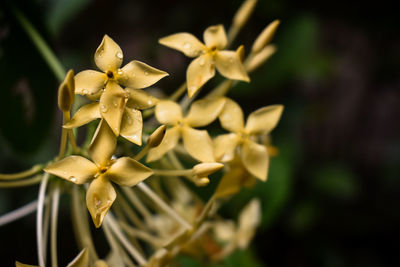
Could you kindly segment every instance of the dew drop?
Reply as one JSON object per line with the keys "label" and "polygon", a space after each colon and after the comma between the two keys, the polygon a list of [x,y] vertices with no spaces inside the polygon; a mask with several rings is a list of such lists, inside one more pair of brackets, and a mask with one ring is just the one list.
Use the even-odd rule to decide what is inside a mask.
{"label": "dew drop", "polygon": [[106,113],[108,110],[108,108],[103,104],[101,104],[100,109],[101,112]]}
{"label": "dew drop", "polygon": [[120,69],[118,69],[117,73],[119,74],[117,75],[122,75],[123,73],[124,72]]}
{"label": "dew drop", "polygon": [[132,138],[132,139],[137,140],[138,140],[138,136],[137,135],[133,135]]}
{"label": "dew drop", "polygon": [[101,205],[102,201],[96,197],[94,197],[94,200],[96,208],[99,208]]}
{"label": "dew drop", "polygon": [[117,52],[116,55],[117,58],[122,59],[123,59],[123,56],[121,52]]}
{"label": "dew drop", "polygon": [[185,42],[183,46],[184,49],[190,49],[191,48],[191,44],[187,42]]}
{"label": "dew drop", "polygon": [[118,107],[118,104],[117,100],[114,100],[113,103],[114,107]]}
{"label": "dew drop", "polygon": [[83,89],[83,91],[82,91],[84,95],[87,95],[88,94],[88,90],[87,89]]}
{"label": "dew drop", "polygon": [[72,182],[76,182],[77,180],[77,178],[73,176],[69,177],[69,180]]}
{"label": "dew drop", "polygon": [[154,103],[150,100],[148,100],[147,103],[148,105],[152,105]]}
{"label": "dew drop", "polygon": [[127,116],[126,119],[127,119],[127,123],[130,125],[132,125],[133,122],[131,117],[129,116]]}
{"label": "dew drop", "polygon": [[146,71],[145,70],[144,75],[148,76],[149,74],[150,73]]}

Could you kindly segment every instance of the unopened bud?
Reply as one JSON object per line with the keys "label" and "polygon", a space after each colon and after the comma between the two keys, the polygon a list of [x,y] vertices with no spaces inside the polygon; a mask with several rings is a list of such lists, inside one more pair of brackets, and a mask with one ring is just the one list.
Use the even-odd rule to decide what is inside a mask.
{"label": "unopened bud", "polygon": [[70,111],[71,108],[74,101],[75,87],[74,75],[74,71],[72,70],[73,69],[69,70],[64,80],[60,85],[58,91],[58,105],[60,109],[64,112]]}
{"label": "unopened bud", "polygon": [[220,163],[202,163],[195,165],[192,170],[193,170],[193,174],[198,177],[206,177],[221,169],[222,167],[223,169],[224,164]]}
{"label": "unopened bud", "polygon": [[237,52],[238,55],[241,61],[243,62],[245,57],[245,52],[244,45],[242,45],[238,47]]}
{"label": "unopened bud", "polygon": [[233,25],[236,27],[241,28],[248,20],[255,7],[257,0],[246,0],[241,6],[238,10],[234,16],[233,21]]}
{"label": "unopened bud", "polygon": [[275,20],[266,27],[257,38],[254,43],[252,47],[252,53],[255,54],[262,50],[271,40],[273,37],[280,23],[280,21],[279,20]]}
{"label": "unopened bud", "polygon": [[194,183],[198,186],[200,187],[208,185],[210,181],[208,177],[198,177],[196,176],[194,180]]}
{"label": "unopened bud", "polygon": [[166,126],[164,125],[162,125],[156,129],[149,137],[147,143],[149,147],[149,148],[153,148],[158,146],[162,141],[165,135],[166,131]]}
{"label": "unopened bud", "polygon": [[267,45],[267,46],[262,49],[262,50],[249,60],[250,61],[246,63],[246,71],[248,72],[252,72],[255,70],[267,61],[276,51],[276,46],[272,45]]}

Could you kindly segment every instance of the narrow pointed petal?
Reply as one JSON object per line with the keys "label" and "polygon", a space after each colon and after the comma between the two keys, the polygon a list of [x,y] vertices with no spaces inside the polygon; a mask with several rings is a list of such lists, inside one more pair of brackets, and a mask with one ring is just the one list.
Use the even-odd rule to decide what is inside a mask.
{"label": "narrow pointed petal", "polygon": [[247,178],[248,174],[244,169],[242,165],[233,165],[233,166],[229,171],[224,174],[219,183],[216,190],[215,194],[217,198],[225,197],[228,196],[233,195],[239,192],[241,189],[243,185],[245,179]]}
{"label": "narrow pointed petal", "polygon": [[139,110],[127,108],[125,108],[125,110],[124,114],[122,118],[120,135],[122,136],[131,142],[141,146],[142,142],[142,129],[143,123],[142,118],[142,114]]}
{"label": "narrow pointed petal", "polygon": [[130,62],[118,71],[118,77],[117,79],[120,84],[124,86],[129,87],[136,89],[140,89],[148,87],[154,84],[162,78],[169,75],[165,72],[150,66],[142,62],[134,60]]}
{"label": "narrow pointed petal", "polygon": [[156,147],[149,150],[147,158],[147,162],[151,162],[157,160],[162,157],[165,153],[174,148],[177,144],[179,140],[180,135],[180,131],[178,127],[174,127],[167,129],[163,139],[161,143]]}
{"label": "narrow pointed petal", "polygon": [[240,155],[243,163],[247,170],[253,175],[263,181],[266,181],[269,164],[269,159],[266,147],[249,140],[246,140],[241,147]]}
{"label": "narrow pointed petal", "polygon": [[239,138],[237,134],[233,133],[229,133],[229,134],[220,135],[213,140],[214,147],[214,151],[215,159],[219,162],[226,162],[231,161],[234,157],[234,153],[237,146],[239,142]]}
{"label": "narrow pointed petal", "polygon": [[106,166],[109,162],[115,150],[116,145],[117,141],[115,136],[110,128],[107,123],[103,120],[101,120],[97,128],[91,143],[89,147],[88,152],[92,160],[99,166]]}
{"label": "narrow pointed petal", "polygon": [[115,71],[121,66],[123,58],[123,54],[121,49],[118,44],[113,41],[108,35],[105,35],[101,43],[97,49],[95,53],[94,58],[96,64],[98,68],[104,72],[111,71]]}
{"label": "narrow pointed petal", "polygon": [[114,182],[122,186],[128,186],[130,187],[135,185],[152,175],[153,171],[147,167],[135,160],[131,158],[127,157],[122,157],[117,160],[109,169],[106,173],[106,176]]}
{"label": "narrow pointed petal", "polygon": [[214,121],[218,116],[222,110],[224,106],[225,100],[224,98],[213,98],[211,99],[202,99],[194,102],[191,106],[188,114],[185,119],[185,122],[189,124],[192,127],[202,127],[207,125]]}
{"label": "narrow pointed petal", "polygon": [[100,227],[106,214],[110,208],[114,201],[116,197],[116,193],[111,183],[107,178],[102,175],[97,178],[93,180],[88,189],[86,195],[86,204],[96,228]]}
{"label": "narrow pointed petal", "polygon": [[205,43],[208,48],[213,47],[215,47],[220,50],[221,49],[225,48],[227,44],[227,38],[226,33],[224,28],[221,24],[219,25],[211,26],[206,29],[203,36],[204,40]]}
{"label": "narrow pointed petal", "polygon": [[215,65],[218,71],[225,77],[229,79],[235,80],[239,80],[249,82],[250,80],[249,76],[248,76],[244,66],[243,65],[238,52],[236,51],[217,51],[215,57]]}
{"label": "narrow pointed petal", "polygon": [[76,184],[83,184],[87,182],[93,178],[98,171],[98,167],[94,163],[87,159],[83,157],[79,156],[70,156],[48,166],[43,170],[47,172],[72,182]]}
{"label": "narrow pointed petal", "polygon": [[190,57],[196,57],[200,55],[205,48],[204,44],[201,43],[196,37],[191,34],[187,33],[178,33],[176,34],[170,35],[166,37],[159,39],[159,43],[163,45],[182,52],[187,56]]}
{"label": "narrow pointed petal", "polygon": [[256,227],[260,224],[261,220],[261,205],[259,199],[253,199],[242,211],[239,216],[238,223],[239,225],[237,242],[239,247],[243,249],[247,248],[250,242],[253,238],[256,232]]}
{"label": "narrow pointed petal", "polygon": [[89,253],[87,249],[85,248],[66,266],[69,267],[88,267],[89,265]]}
{"label": "narrow pointed petal", "polygon": [[104,88],[105,85],[108,79],[106,74],[104,73],[92,70],[84,70],[75,75],[75,93],[77,94],[91,96],[97,93]]}
{"label": "narrow pointed petal", "polygon": [[187,82],[188,94],[190,98],[209,80],[215,75],[215,67],[212,58],[211,54],[204,54],[195,59],[189,64],[186,75]]}
{"label": "narrow pointed petal", "polygon": [[240,106],[234,101],[228,98],[226,98],[225,104],[223,109],[220,115],[219,114],[219,119],[222,127],[227,130],[233,132],[239,132],[243,130],[244,128],[244,117],[243,112]]}
{"label": "narrow pointed petal", "polygon": [[211,138],[206,130],[198,130],[188,127],[183,127],[182,132],[183,143],[185,148],[190,155],[194,158],[202,162],[215,162],[213,152],[213,146]]}
{"label": "narrow pointed petal", "polygon": [[119,136],[121,122],[127,100],[127,94],[117,83],[113,82],[109,82],[106,87],[105,91],[102,95],[100,99],[100,109],[101,115],[107,122],[116,136]]}
{"label": "narrow pointed petal", "polygon": [[253,134],[264,133],[268,133],[274,129],[279,121],[284,107],[281,105],[272,105],[265,107],[261,108],[251,113],[248,118],[246,125],[246,131]]}
{"label": "narrow pointed petal", "polygon": [[127,107],[142,110],[150,108],[154,106],[158,103],[159,100],[155,97],[153,96],[149,93],[143,90],[139,89],[125,88],[125,89],[129,94],[128,102],[126,103]]}
{"label": "narrow pointed petal", "polygon": [[162,100],[157,103],[157,105],[155,111],[155,115],[157,119],[161,124],[170,125],[174,125],[178,123],[178,121],[182,119],[182,111],[180,106],[176,103],[172,101],[168,100]]}
{"label": "narrow pointed petal", "polygon": [[62,126],[65,128],[71,129],[69,128],[75,128],[81,126],[101,117],[99,108],[99,104],[100,103],[96,102],[94,103],[88,104],[80,108],[74,115],[71,120],[66,123],[66,124]]}

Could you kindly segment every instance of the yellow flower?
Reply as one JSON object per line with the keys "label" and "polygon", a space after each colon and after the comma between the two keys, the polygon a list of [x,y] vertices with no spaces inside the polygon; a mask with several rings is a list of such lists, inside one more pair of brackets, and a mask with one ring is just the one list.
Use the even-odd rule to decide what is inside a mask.
{"label": "yellow flower", "polygon": [[215,68],[225,77],[229,79],[249,82],[250,80],[241,61],[240,54],[238,51],[233,51],[223,50],[227,45],[227,38],[223,25],[214,25],[216,26],[211,26],[206,29],[203,36],[205,44],[201,43],[196,37],[188,33],[178,33],[160,39],[159,43],[166,46],[183,52],[186,56],[196,58],[190,64],[186,73],[188,93],[189,97],[191,97],[210,79],[215,75]]}
{"label": "yellow flower", "polygon": [[207,125],[214,121],[223,109],[225,101],[222,97],[218,99],[204,99],[193,102],[186,117],[183,117],[181,107],[173,101],[165,100],[160,101],[156,106],[155,114],[157,119],[160,123],[171,127],[167,131],[160,145],[150,150],[148,154],[147,161],[149,162],[154,161],[160,158],[168,151],[174,148],[178,143],[181,135],[182,137],[184,146],[188,153],[194,158],[202,162],[214,162],[214,157],[213,152],[212,141],[207,131],[194,129],[193,127],[202,127]]}
{"label": "yellow flower", "polygon": [[238,148],[238,152],[245,168],[253,175],[266,182],[269,163],[269,159],[267,147],[255,142],[256,135],[267,134],[275,128],[281,116],[283,109],[283,105],[273,105],[261,108],[255,111],[249,115],[246,125],[244,125],[243,112],[237,103],[230,99],[226,99],[225,105],[219,117],[222,127],[232,133],[221,135],[214,139],[214,146],[215,156],[217,161],[226,162],[232,160],[235,154],[236,148]]}
{"label": "yellow flower", "polygon": [[102,120],[91,144],[89,148],[89,154],[93,162],[81,156],[70,156],[59,161],[45,168],[46,172],[60,177],[76,184],[83,184],[91,181],[86,196],[86,203],[94,223],[97,228],[101,226],[104,217],[110,208],[116,197],[116,193],[110,181],[118,184],[122,186],[133,186],[152,175],[152,170],[138,162],[128,157],[122,157],[116,160],[111,158],[114,152],[116,144],[116,138],[108,125]]}

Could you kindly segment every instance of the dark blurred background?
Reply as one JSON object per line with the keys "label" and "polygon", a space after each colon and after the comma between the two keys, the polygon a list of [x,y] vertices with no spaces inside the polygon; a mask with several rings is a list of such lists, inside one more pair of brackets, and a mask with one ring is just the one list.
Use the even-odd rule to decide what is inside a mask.
{"label": "dark blurred background", "polygon": [[[274,19],[281,19],[281,24],[273,41],[278,47],[278,52],[261,68],[253,74],[251,85],[241,83],[228,94],[243,106],[246,114],[265,105],[279,103],[286,105],[280,125],[273,133],[273,141],[281,153],[271,161],[269,180],[239,194],[222,211],[227,217],[236,218],[238,209],[255,196],[261,198],[263,211],[262,223],[250,248],[236,253],[224,261],[222,266],[398,266],[400,213],[398,211],[400,187],[400,90],[400,47],[398,10],[389,0],[370,3],[358,1],[315,1],[261,0],[258,4],[253,16],[234,44],[234,48],[243,43],[248,49],[261,30]],[[47,0],[27,1],[11,1],[23,12],[49,43],[66,68],[73,68],[76,72],[94,67],[93,55],[104,34],[110,35],[123,49],[125,62],[136,59],[168,72],[170,76],[157,84],[165,93],[170,93],[183,81],[187,64],[191,61],[178,52],[161,46],[157,42],[158,38],[181,31],[190,32],[201,38],[205,27],[223,22],[227,30],[242,0],[164,1]],[[61,112],[56,111],[56,94],[58,82],[10,11],[10,5],[3,1],[0,5],[0,80],[1,93],[0,118],[0,173],[18,171],[51,158],[57,153]],[[14,260],[30,263],[36,263],[35,214],[0,229],[0,266],[12,266]],[[68,196],[63,196],[65,208],[61,213],[59,251],[61,266],[66,264],[78,252],[73,242],[68,209]],[[0,189],[0,215],[36,198],[38,185],[23,189]],[[181,258],[182,266],[201,266],[187,258]]]}

